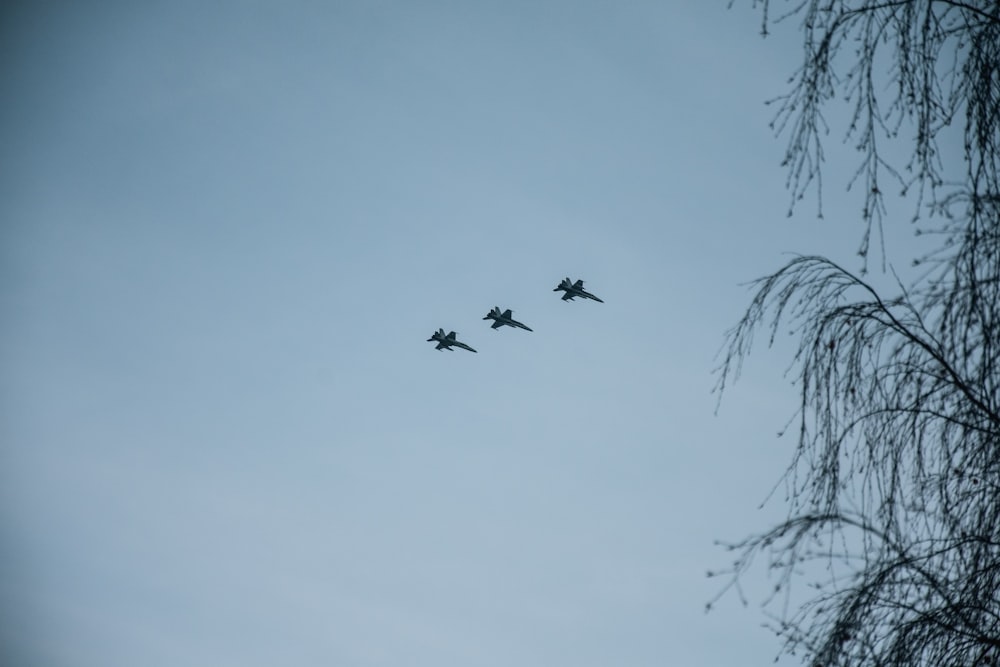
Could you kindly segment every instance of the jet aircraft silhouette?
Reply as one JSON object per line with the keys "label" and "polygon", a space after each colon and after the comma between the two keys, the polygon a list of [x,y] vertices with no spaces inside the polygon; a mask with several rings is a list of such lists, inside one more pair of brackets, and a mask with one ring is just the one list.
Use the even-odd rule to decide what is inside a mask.
{"label": "jet aircraft silhouette", "polygon": [[494,307],[483,320],[491,319],[495,321],[491,326],[494,330],[504,325],[524,329],[528,331],[533,330],[522,323],[517,321],[512,318],[512,312],[509,308],[501,313],[499,307]]}
{"label": "jet aircraft silhouette", "polygon": [[562,300],[571,300],[577,297],[588,298],[603,303],[603,300],[583,289],[583,280],[578,280],[574,283],[567,277],[560,282],[560,284],[552,291],[565,291],[564,295],[562,296]]}
{"label": "jet aircraft silhouette", "polygon": [[436,350],[446,349],[453,352],[453,347],[459,347],[472,352],[478,352],[466,344],[461,342],[456,339],[456,333],[453,331],[445,335],[443,328],[439,328],[439,330],[433,333],[431,338],[428,339],[427,342],[437,342]]}

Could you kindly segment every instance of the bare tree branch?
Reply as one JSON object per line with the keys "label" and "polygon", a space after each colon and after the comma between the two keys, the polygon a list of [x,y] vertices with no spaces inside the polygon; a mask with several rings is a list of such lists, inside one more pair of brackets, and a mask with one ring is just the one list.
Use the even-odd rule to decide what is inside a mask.
{"label": "bare tree branch", "polygon": [[[849,184],[864,183],[862,256],[868,257],[873,229],[880,233],[887,214],[881,177],[886,176],[907,191],[918,188],[918,217],[924,206],[937,225],[920,231],[942,240],[937,249],[914,261],[927,269],[914,283],[889,298],[861,278],[822,256],[801,256],[753,284],[754,296],[745,314],[729,332],[716,373],[720,400],[727,383],[738,378],[757,331],[764,328],[772,345],[779,330],[789,329],[799,342],[789,370],[798,386],[797,447],[782,479],[787,490],[788,518],[773,529],[726,546],[736,554],[720,596],[733,589],[746,601],[739,584],[759,557],[777,582],[764,607],[783,603],[771,625],[789,653],[803,654],[810,665],[1000,665],[1000,25],[1000,2],[933,0],[801,0],[773,21],[770,0],[753,0],[762,10],[764,29],[798,16],[803,37],[803,59],[785,94],[776,98],[775,129],[789,135],[785,161],[793,203],[814,185],[822,211],[823,141],[830,131],[822,111],[837,98],[846,99],[851,113],[845,135],[863,156]],[[945,164],[938,145],[951,123],[964,119],[962,164]],[[882,156],[882,143],[909,133],[913,148],[908,162],[895,166]],[[791,605],[791,587],[809,590],[804,603]],[[827,573],[811,584],[804,578]]]}

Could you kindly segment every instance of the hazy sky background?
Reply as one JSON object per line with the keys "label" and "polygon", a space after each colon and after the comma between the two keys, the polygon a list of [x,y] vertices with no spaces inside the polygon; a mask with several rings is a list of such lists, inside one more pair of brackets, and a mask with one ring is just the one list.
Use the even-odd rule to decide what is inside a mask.
{"label": "hazy sky background", "polygon": [[[843,193],[854,156],[833,136],[824,221],[807,200],[790,219],[781,161],[785,140],[772,137],[765,100],[779,93],[798,60],[795,25],[763,41],[748,2],[726,12],[725,2],[417,2],[381,1],[172,2],[8,3],[0,16],[0,364],[0,641],[10,663],[26,667],[309,666],[506,667],[770,664],[779,647],[756,610],[728,597],[707,616],[702,609],[722,584],[703,575],[730,560],[712,541],[743,537],[782,516],[780,501],[757,509],[789,458],[794,442],[774,436],[794,410],[794,389],[781,375],[789,356],[759,349],[715,418],[711,371],[724,334],[750,299],[743,283],[779,266],[791,252],[821,252],[856,270],[860,201]],[[561,301],[552,288],[565,276],[581,279],[607,303]],[[426,340],[437,327],[455,331],[480,353],[437,352]],[[535,330],[493,330],[481,319],[494,304]],[[914,253],[904,224],[889,257],[904,268]]]}

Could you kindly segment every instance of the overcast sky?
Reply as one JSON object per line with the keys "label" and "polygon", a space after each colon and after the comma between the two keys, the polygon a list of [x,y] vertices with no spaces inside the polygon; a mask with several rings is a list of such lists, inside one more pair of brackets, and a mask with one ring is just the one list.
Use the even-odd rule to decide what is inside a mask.
{"label": "overcast sky", "polygon": [[[770,664],[779,648],[756,608],[726,597],[710,615],[702,611],[722,583],[704,576],[730,559],[713,541],[743,537],[783,515],[780,501],[757,509],[783,470],[795,442],[775,435],[794,410],[795,390],[782,375],[789,356],[760,349],[716,417],[711,372],[724,334],[750,299],[744,283],[780,266],[790,252],[821,252],[856,270],[860,202],[843,193],[848,173],[830,175],[823,221],[808,200],[788,219],[781,140],[772,136],[764,100],[781,92],[798,56],[794,26],[762,41],[756,14],[718,2],[169,1],[141,3],[7,3],[0,18],[0,366],[0,643],[9,663],[29,667],[261,667],[277,665],[359,667],[552,667]],[[583,280],[604,302],[563,302],[552,289],[564,276]],[[492,306],[508,309],[535,331],[492,330],[482,318]],[[440,326],[479,351],[437,351],[426,339]]]}

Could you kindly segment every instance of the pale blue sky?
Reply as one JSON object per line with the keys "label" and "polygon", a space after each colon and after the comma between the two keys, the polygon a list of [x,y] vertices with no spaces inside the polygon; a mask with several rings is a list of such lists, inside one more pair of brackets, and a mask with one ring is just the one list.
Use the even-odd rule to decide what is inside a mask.
{"label": "pale blue sky", "polygon": [[[811,203],[789,220],[780,162],[784,142],[771,136],[763,100],[779,92],[797,57],[794,33],[761,41],[757,16],[721,2],[383,2],[20,3],[0,20],[0,218],[2,447],[0,466],[0,642],[17,665],[54,667],[319,665],[438,667],[769,664],[779,648],[756,611],[727,598],[712,615],[702,609],[720,583],[703,577],[728,561],[713,539],[741,537],[781,515],[781,504],[755,509],[782,471],[793,442],[774,436],[792,411],[795,391],[780,376],[788,357],[761,352],[714,418],[712,358],[749,297],[742,283],[779,266],[787,251],[822,252],[857,269],[858,203],[841,195],[845,180],[830,177],[826,221],[816,221]],[[561,302],[552,289],[562,277],[582,278],[607,303]],[[425,341],[437,327],[455,331],[480,353],[437,352]],[[534,332],[493,330],[481,319],[493,305],[513,310]]]}

